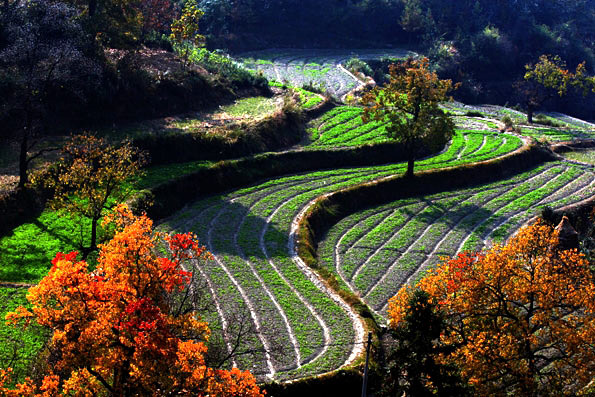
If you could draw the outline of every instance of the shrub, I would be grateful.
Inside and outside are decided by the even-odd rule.
[[[345,65],[346,69],[355,74],[361,73],[367,76],[373,76],[374,73],[371,67],[364,61],[356,57],[355,57],[348,60]]]
[[[513,129],[514,125],[513,121],[510,116],[507,115],[503,117],[501,121],[503,122],[506,130],[510,130]]]
[[[188,57],[190,61],[203,67],[209,72],[218,74],[230,81],[234,88],[245,88],[256,87],[266,91],[269,90],[267,78],[260,74],[254,74],[249,71],[240,64],[232,60],[231,56],[219,51],[210,51],[204,48],[192,47],[189,51]],[[177,52],[181,50],[177,45],[173,45]]]
[[[559,128],[565,126],[561,123],[560,123],[548,118],[543,114],[540,113],[535,116],[535,121],[539,124],[545,125],[547,126]]]

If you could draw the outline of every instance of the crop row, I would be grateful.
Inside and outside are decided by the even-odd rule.
[[[286,82],[293,86],[299,87],[308,86],[315,86],[328,92],[337,98],[339,98],[354,88],[360,83],[335,65],[329,64],[322,65],[314,64],[278,63],[274,63],[264,63],[248,64],[247,67],[253,70],[256,70],[264,74],[267,79],[279,82]]]
[[[393,203],[354,214],[342,220],[331,229],[319,249],[320,261],[337,275],[344,285],[362,296],[365,301],[379,313],[384,314],[387,300],[396,293],[403,284],[415,282],[443,256],[451,256],[462,250],[476,250],[495,242],[502,242],[546,205],[554,208],[580,201],[592,195],[595,178],[595,174],[591,168],[560,162],[550,163],[510,179],[475,188],[437,194],[416,199],[398,200]]]
[[[521,134],[530,137],[537,139],[546,139],[549,141],[571,141],[577,139],[595,139],[595,129],[582,129],[578,127],[557,128],[549,127],[544,127],[530,126],[532,127],[523,126],[521,129]]]
[[[230,342],[234,331],[230,329],[234,313],[243,307],[250,315],[249,320],[255,332],[243,342],[240,351],[251,352],[237,357],[234,363],[242,368],[251,369],[257,374],[281,380],[330,371],[344,364],[358,346],[357,328],[348,309],[339,305],[336,300],[321,284],[315,284],[311,275],[293,259],[288,250],[293,220],[306,204],[321,195],[364,182],[404,172],[405,164],[321,171],[283,177],[197,202],[167,220],[162,227],[166,229],[195,231],[217,258],[201,268],[203,277],[208,280],[218,310],[208,318],[217,338]],[[521,140],[511,135],[474,132],[470,134],[457,134],[448,149],[434,157],[418,161],[416,170],[430,169],[495,157],[521,146]]]
[[[305,85],[313,85],[323,89],[338,99],[358,86],[360,82],[352,76],[344,71],[339,66],[351,58],[356,57],[363,59],[377,59],[385,57],[396,58],[405,58],[410,52],[396,49],[398,50],[364,50],[360,51],[328,50],[313,51],[309,50],[273,50],[253,52],[242,54],[237,57],[251,70],[260,71],[270,80],[285,82],[297,87],[301,87]]]
[[[349,106],[339,106],[310,122],[308,130],[310,141],[310,147],[341,147],[352,146],[389,141],[390,139],[383,122],[374,121],[367,123],[363,123],[361,116],[363,112],[361,108]],[[471,147],[467,148],[467,152],[471,152],[474,143],[481,144],[482,137],[487,137],[486,146],[481,149],[489,152],[494,146],[497,141],[508,141],[509,145],[518,147],[522,144],[519,138],[509,134],[494,134],[497,130],[497,126],[492,122],[484,120],[476,120],[460,116],[456,118],[458,131],[466,137],[471,139],[470,143]]]
[[[595,124],[591,122],[584,121],[564,114],[551,112],[549,113],[545,113],[546,116],[565,123],[568,125],[583,128],[591,131],[595,130]]]
[[[563,141],[586,138],[591,139],[595,138],[595,124],[583,121],[561,113],[544,113],[533,118],[538,122],[538,117],[555,126],[539,126],[539,124],[527,125],[527,115],[517,110],[495,105],[467,105],[457,102],[449,102],[441,105],[446,111],[456,116],[457,124],[462,123],[467,125],[481,123],[487,123],[491,127],[499,128],[495,123],[489,124],[489,121],[466,116],[472,114],[479,117],[497,119],[501,120],[506,116],[510,117],[515,124],[521,125],[521,134],[530,137],[537,139],[546,139],[550,141]]]
[[[361,108],[349,106],[340,106],[326,113],[317,119],[313,120],[309,125],[308,132],[312,147],[335,147],[354,146],[369,143],[377,143],[391,140],[384,128],[384,123],[373,121],[369,123],[363,123],[361,117],[363,112]]]
[[[323,102],[323,98],[319,95],[301,88],[296,88],[300,98],[302,108],[307,109],[311,109]]]
[[[323,102],[324,98],[320,95],[302,88],[297,87],[293,87],[289,87],[298,93],[301,107],[306,110],[311,109]],[[282,83],[275,81],[269,81],[269,86],[274,87],[287,87]]]

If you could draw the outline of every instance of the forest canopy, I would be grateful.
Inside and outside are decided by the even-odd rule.
[[[472,102],[521,104],[521,99],[511,97],[511,87],[514,82],[522,80],[526,65],[536,63],[542,54],[558,56],[572,69],[584,61],[589,74],[595,74],[595,6],[592,0],[540,0],[532,1],[510,0],[497,1],[483,0],[326,0],[323,7],[319,1],[277,0],[201,0],[198,6],[206,13],[201,21],[209,46],[239,51],[276,47],[319,48],[338,48],[405,47],[427,55],[441,77],[464,83],[455,96],[462,101]],[[553,102],[551,107],[561,111],[569,111],[582,106],[582,117],[592,117],[592,103],[572,96]]]

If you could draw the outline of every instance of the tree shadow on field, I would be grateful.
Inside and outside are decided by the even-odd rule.
[[[424,238],[421,234],[427,226],[437,223],[441,224],[443,229],[439,239],[443,238],[445,233],[450,233],[459,231],[463,231],[465,236],[476,228],[478,224],[493,216],[494,212],[486,208],[476,204],[462,204],[458,203],[454,206],[447,206],[434,202],[429,199],[423,199],[431,206],[436,208],[437,212],[430,214],[420,214],[417,212],[405,209],[403,212],[412,217],[412,220],[416,218],[420,219],[425,223],[421,230],[416,230],[416,234],[420,234],[413,243],[417,243],[420,239],[420,244],[424,247]],[[409,247],[403,247],[398,249],[392,248],[383,248],[386,250],[398,252],[404,252]],[[418,252],[423,253],[424,249],[412,249],[408,251],[414,253]],[[495,219],[497,222],[507,217],[501,216]],[[448,236],[443,243],[449,241]],[[470,218],[474,221],[469,222]]]
[[[53,237],[57,240],[64,244],[67,244],[73,246],[78,246],[82,244],[79,238],[76,242],[74,237],[71,237],[67,230],[62,229],[58,230],[51,228],[46,225],[42,223],[37,219],[34,219],[31,223],[38,227],[42,232],[47,234]],[[72,218],[67,215],[60,215],[60,218],[68,218],[69,222],[72,222],[76,229],[84,229],[84,225],[82,225],[83,220]],[[79,231],[79,234],[82,234],[82,231]]]
[[[5,236],[0,243],[0,279],[5,281],[18,282],[27,282],[39,280],[51,266],[51,260],[57,252],[71,250],[78,245],[65,234],[45,225],[37,218],[28,223],[14,229],[12,235]]]
[[[198,233],[198,238],[207,245],[207,249],[211,250],[223,259],[226,255],[230,255],[259,258],[263,260],[267,258],[261,247],[261,235],[269,257],[278,255],[280,248],[284,248],[284,256],[288,257],[287,246],[289,231],[282,231],[273,223],[267,223],[266,217],[276,208],[267,210],[267,215],[258,215],[247,206],[236,201],[231,202],[223,199],[218,199],[210,202],[208,208],[220,207],[218,211],[214,211],[202,221],[206,226],[203,231]],[[207,244],[210,230],[210,246]],[[178,230],[182,233],[186,230]]]

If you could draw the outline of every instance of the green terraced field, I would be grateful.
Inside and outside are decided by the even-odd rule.
[[[324,50],[274,49],[262,51],[257,51],[240,54],[237,57],[248,69],[261,72],[270,80],[281,83],[286,82],[295,87],[301,87],[305,85],[312,85],[328,92],[336,98],[340,98],[355,88],[361,85],[360,81],[340,66],[353,57],[357,57],[364,60],[386,58],[403,59],[414,53],[408,51],[396,49],[386,50]]]
[[[556,208],[580,201],[593,195],[595,187],[595,173],[594,168],[561,162],[553,162],[507,180],[475,188],[398,201],[352,215],[342,220],[331,229],[319,250],[321,262],[337,275],[343,285],[359,294],[375,310],[384,316],[388,299],[395,294],[403,284],[415,282],[443,256],[452,256],[462,250],[477,250],[496,242],[502,242],[546,206]]]
[[[250,370],[261,379],[288,380],[328,372],[354,362],[363,350],[364,326],[356,313],[298,258],[295,252],[296,219],[317,197],[359,184],[404,173],[406,165],[402,164],[318,171],[282,177],[194,202],[164,221],[159,227],[163,231],[196,232],[216,260],[196,265],[196,285],[207,297],[209,310],[201,311],[213,331],[212,340],[222,340],[223,355],[235,348],[235,334],[248,330],[237,350],[240,354],[227,364]],[[335,273],[342,286],[357,293],[381,316],[385,313],[387,300],[404,284],[415,282],[444,255],[452,255],[463,249],[479,249],[494,242],[504,241],[543,206],[560,207],[593,195],[595,180],[594,167],[563,162],[552,162],[509,179],[474,188],[397,201],[348,216],[331,228],[318,250],[321,265]],[[523,141],[518,135],[499,132],[502,118],[508,115],[521,129],[521,135],[554,141],[595,138],[595,125],[560,114],[545,114],[546,119],[558,123],[563,127],[525,126],[526,115],[515,110],[493,105],[472,106],[450,101],[442,107],[454,116],[458,129],[446,151],[416,163],[416,171],[456,166],[500,157],[522,147]],[[310,85],[326,91],[338,99],[362,83],[341,67],[349,58],[376,59],[383,57],[403,58],[411,54],[401,50],[375,51],[313,50],[271,50],[240,55],[247,68],[261,71],[276,85],[288,84],[296,87],[303,109],[311,109],[323,101],[322,97],[300,87]],[[44,275],[55,252],[76,249],[81,225],[46,210],[35,222],[16,228],[13,235],[0,239],[1,279],[18,281],[37,281]],[[309,122],[307,148],[347,147],[390,141],[382,122],[362,124],[360,107],[340,106]],[[37,330],[23,332],[0,326],[0,336],[4,340],[19,338],[24,342],[19,353],[27,359],[16,369],[23,373],[28,362],[41,347],[45,337]],[[172,177],[211,166],[208,162],[165,166],[153,169],[136,187],[148,187]],[[0,293],[5,303],[0,312],[5,313],[24,301],[24,290],[1,288]],[[255,99],[228,109],[231,114],[252,112]],[[259,112],[268,112],[273,108],[261,97]],[[9,359],[11,352],[0,347],[0,361]]]
[[[520,127],[522,135],[540,140],[544,139],[550,141],[570,141],[578,139],[595,139],[595,124],[587,122],[559,113],[543,113],[544,120],[553,122],[560,127],[552,127],[539,124],[537,114],[534,118],[535,123],[532,125],[527,124],[527,118],[526,114],[516,110],[496,105],[466,105],[459,102],[449,102],[441,105],[445,110],[455,116],[458,125],[462,124],[473,125],[480,123],[487,125],[492,129],[498,129],[502,126],[494,123],[497,120],[501,120],[506,116],[510,117],[516,125]],[[481,115],[481,118],[465,116],[471,113]]]
[[[165,230],[195,231],[217,258],[199,269],[206,294],[212,297],[213,310],[203,313],[213,328],[213,340],[222,340],[224,349],[233,350],[234,325],[239,317],[243,317],[251,333],[243,339],[239,350],[244,353],[228,364],[251,370],[263,379],[287,380],[331,371],[354,361],[362,350],[364,330],[360,321],[352,309],[322,283],[319,278],[296,257],[292,248],[296,217],[313,199],[346,187],[405,172],[405,164],[389,165],[313,172],[270,180],[261,184],[199,201],[165,221],[160,227]],[[519,214],[531,206],[535,198],[506,197],[504,203],[493,197],[511,183],[503,181],[502,186],[490,187],[487,192],[463,193],[459,196],[437,195],[435,207],[412,199],[402,204],[404,213],[391,209],[374,215],[362,222],[372,228],[385,217],[384,228],[370,231],[369,239],[376,244],[369,247],[380,254],[375,256],[353,248],[349,253],[367,265],[358,267],[358,262],[340,262],[360,270],[353,279],[345,279],[344,286],[366,294],[366,299],[374,309],[382,313],[384,301],[395,291],[382,284],[400,276],[394,269],[417,269],[421,250],[429,250],[432,258],[442,252],[428,244],[412,247],[394,268],[387,266],[399,248],[413,246],[413,238],[426,229],[424,236],[439,240],[444,227],[445,208],[454,207],[456,215],[465,216],[468,207],[456,207],[466,203],[478,206],[488,199],[502,206],[501,212],[496,212],[465,239],[465,246],[480,246],[486,237],[505,238],[523,219]],[[416,171],[453,166],[491,159],[507,154],[522,146],[521,138],[512,134],[498,133],[493,121],[459,116],[457,120],[458,129],[446,151],[416,163]],[[387,141],[386,132],[380,123],[361,124],[361,108],[340,106],[322,115],[310,124],[311,148],[326,148],[350,146]],[[532,194],[541,197],[551,192],[545,188],[535,189]],[[0,246],[10,247],[15,236],[0,240]],[[376,262],[384,263],[385,273],[374,271]],[[317,98],[304,91],[303,103]],[[402,231],[388,243],[384,239],[393,235],[396,228]],[[324,248],[331,244],[324,241],[321,253],[326,259]],[[573,165],[563,175],[572,175]],[[47,257],[39,269],[47,268]],[[510,222],[499,224],[500,220],[511,218]],[[569,199],[562,196],[555,204]],[[566,176],[554,179],[561,183]],[[351,217],[342,222],[354,221]],[[418,271],[411,279],[420,276]]]
[[[585,149],[581,150],[578,150],[570,152],[563,153],[562,156],[570,160],[588,164],[595,165],[595,149]]]
[[[202,312],[213,330],[213,340],[222,340],[223,350],[232,351],[238,321],[250,331],[241,340],[238,356],[227,364],[250,370],[262,379],[287,380],[328,372],[354,362],[362,351],[364,331],[361,321],[351,308],[296,256],[293,244],[296,231],[295,218],[314,200],[322,195],[365,182],[404,173],[406,166],[402,164],[320,171],[282,177],[199,201],[170,217],[159,227],[164,230],[194,231],[215,255],[215,260],[198,267],[202,288],[211,301],[211,310]],[[330,231],[320,250],[323,265],[336,272],[344,287],[359,292],[375,311],[383,313],[386,301],[402,283],[418,279],[426,268],[434,264],[438,255],[453,253],[462,248],[480,248],[487,241],[506,239],[535,209],[547,204],[559,206],[592,194],[593,169],[564,163],[552,163],[512,179],[484,187],[401,201],[353,215],[343,220]],[[55,251],[73,249],[73,242],[62,236],[66,229],[71,236],[76,225],[71,220],[42,218],[57,214],[45,213],[37,222],[15,229],[15,235],[0,239],[0,250],[11,258],[11,265],[4,268],[3,278],[36,280],[43,276]],[[456,116],[457,131],[446,151],[416,163],[416,171],[461,165],[495,158],[514,151],[524,144],[518,135],[498,132],[499,127],[495,119]],[[309,126],[309,148],[331,148],[383,142],[389,139],[381,122],[361,123],[361,108],[341,105],[312,121]],[[169,178],[170,173],[189,172],[211,165],[203,163],[153,172],[145,178],[147,186]],[[34,239],[54,248],[34,251],[35,257],[18,256],[31,250],[16,243],[26,233],[37,235]],[[316,106],[322,98],[305,90],[297,89],[304,108]],[[64,221],[70,227],[62,230]]]
[[[331,371],[353,361],[360,351],[363,340],[363,329],[352,310],[322,284],[315,274],[293,256],[291,248],[295,229],[294,220],[309,202],[322,195],[350,186],[405,172],[405,164],[320,171],[278,178],[258,185],[202,200],[166,220],[161,226],[164,230],[193,231],[202,237],[202,241],[214,254],[217,259],[201,268],[203,277],[208,280],[209,291],[214,297],[216,310],[208,318],[216,335],[231,344],[228,328],[230,320],[226,318],[243,306],[250,314],[250,319],[259,335],[244,342],[240,350],[253,352],[237,358],[233,363],[241,368],[250,368],[259,376],[282,380]],[[523,142],[517,137],[505,134],[462,132],[456,135],[448,149],[439,155],[417,162],[416,170],[431,169],[483,160],[500,156],[520,147]],[[278,351],[275,346],[286,346],[282,352]]]
[[[307,129],[310,142],[309,146],[317,148],[324,147],[338,147],[355,146],[365,144],[385,142],[391,140],[384,128],[384,124],[375,121],[364,124],[361,118],[363,112],[362,108],[350,106],[341,106],[335,108],[309,123],[308,130]]]
[[[356,146],[366,144],[386,142],[391,140],[384,127],[384,123],[374,121],[364,124],[361,118],[362,108],[350,106],[339,106],[327,112],[309,123],[308,130],[309,143],[307,147],[316,148],[328,148]],[[501,150],[498,146],[502,143],[504,152],[512,151],[521,145],[521,140],[516,136],[509,134],[498,134],[496,129],[485,123],[473,122],[461,117],[457,117],[456,122],[459,129],[455,142],[462,137],[465,141],[469,140],[470,147],[466,148],[467,152],[481,149],[484,153],[492,149]]]
[[[319,95],[301,88],[295,88],[299,95],[302,108],[306,110],[311,109],[323,102],[323,98]]]

